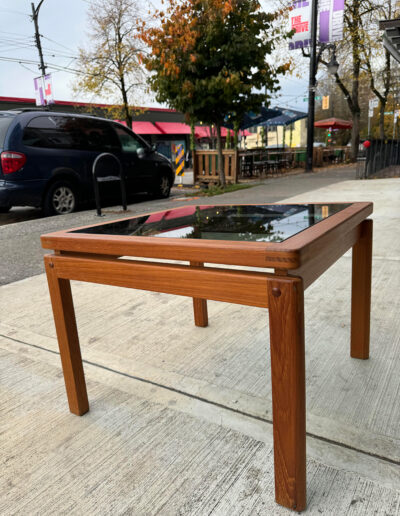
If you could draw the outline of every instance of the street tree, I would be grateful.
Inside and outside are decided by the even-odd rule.
[[[388,51],[383,47],[382,38],[378,25],[379,19],[389,19],[397,15],[393,0],[346,0],[344,15],[344,29],[343,40],[335,43],[336,56],[339,64],[339,69],[334,75],[335,81],[345,99],[352,118],[353,125],[351,140],[351,150],[352,158],[356,159],[358,151],[360,128],[360,118],[363,110],[368,111],[368,98],[374,95],[379,99],[380,125],[380,135],[384,138],[384,112],[392,91],[393,83],[393,66]],[[329,46],[319,48],[319,62],[326,66],[325,71],[327,72],[332,50]],[[369,82],[370,93],[365,99],[365,90],[360,86]],[[318,82],[326,81],[327,74],[323,74]],[[281,5],[287,6],[287,2],[292,0],[282,0]],[[309,57],[308,53],[303,50],[303,55]]]
[[[366,19],[376,7],[371,0],[347,0],[345,4],[344,19],[344,28],[343,41],[336,43],[335,48],[338,61],[340,66],[337,72],[333,74],[336,83],[345,97],[352,119],[353,125],[351,135],[351,157],[354,161],[357,157],[360,138],[360,117],[361,113],[360,100],[360,82],[363,71],[363,64],[365,63],[364,46],[366,39]],[[330,57],[329,48],[322,51],[320,55],[320,62],[328,67]]]
[[[138,90],[143,89],[145,84],[145,70],[140,57],[143,52],[143,42],[138,36],[138,23],[143,20],[138,0],[91,0],[89,14],[90,33],[89,34],[90,44],[88,48],[79,48],[79,54],[78,67],[82,72],[74,86],[75,91],[84,92],[95,95],[108,95],[115,105],[111,108],[113,117],[124,119],[130,128],[132,124],[132,111],[130,106],[135,104],[138,99]]]
[[[286,72],[287,64],[276,65],[270,57],[278,41],[287,35],[275,21],[281,12],[267,13],[262,11],[258,0],[168,0],[166,12],[157,12],[155,16],[159,21],[158,27],[150,27],[144,23],[141,35],[143,40],[150,48],[150,53],[145,59],[146,66],[151,73],[150,84],[156,95],[156,99],[184,113],[189,122],[200,121],[216,127],[218,154],[218,172],[221,185],[225,185],[221,136],[221,127],[228,119],[236,125],[245,112],[258,110],[266,98],[266,91],[273,92],[279,88],[279,75]]]
[[[374,94],[379,101],[379,132],[381,138],[385,138],[384,115],[393,87],[393,65],[389,53],[383,46],[382,36],[378,23],[380,19],[389,19],[398,15],[393,0],[348,0],[345,5],[344,22],[344,35],[343,42],[337,44],[340,66],[339,73],[335,73],[335,80],[345,97],[353,119],[352,140],[352,156],[354,160],[357,156],[360,130],[360,118],[362,109],[368,111],[368,101]],[[359,87],[369,81],[370,94],[366,98]],[[324,65],[328,65],[327,60],[321,59]]]
[[[370,84],[370,89],[379,101],[379,138],[385,139],[385,112],[391,96],[395,105],[398,87],[398,65],[392,61],[389,51],[383,45],[382,33],[379,29],[379,20],[385,20],[398,18],[400,14],[399,1],[387,0],[382,1],[370,0],[374,7],[365,23],[365,43],[363,47],[364,57],[364,68],[368,76]]]

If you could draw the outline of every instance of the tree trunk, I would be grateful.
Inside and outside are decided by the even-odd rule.
[[[360,113],[358,112],[353,112],[352,115],[353,126],[351,136],[351,159],[352,161],[356,161],[358,155],[358,151],[360,138],[359,133],[360,117]]]
[[[238,145],[239,139],[238,141],[239,131],[239,124],[236,120],[233,125],[234,133],[234,149],[238,149]]]
[[[127,94],[125,86],[125,81],[123,76],[121,76],[120,81],[121,85],[120,89],[122,94],[123,101],[123,105],[125,116],[125,120],[129,129],[132,129],[132,115],[131,115],[129,107]]]
[[[196,147],[195,138],[195,124],[193,120],[191,120],[190,123],[191,130],[190,139],[190,149],[191,151],[195,151]]]
[[[125,118],[125,120],[129,129],[132,129],[132,117],[129,108],[128,104],[124,102]]]
[[[381,102],[380,106],[379,123],[379,133],[380,139],[384,139],[385,137],[384,118],[385,104],[384,106]]]
[[[217,139],[218,159],[218,165],[217,170],[219,178],[219,182],[221,186],[225,186],[226,183],[225,178],[222,147],[221,128],[220,124],[216,124]]]

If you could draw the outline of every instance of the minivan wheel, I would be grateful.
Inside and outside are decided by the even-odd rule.
[[[76,209],[77,203],[77,196],[76,191],[72,184],[67,181],[63,180],[62,181],[58,181],[51,185],[46,194],[43,206],[43,209],[46,215],[59,215],[71,213]]]
[[[154,190],[154,195],[158,198],[168,198],[170,194],[171,186],[170,180],[168,175],[166,174],[161,174],[158,179],[156,184],[156,188]]]

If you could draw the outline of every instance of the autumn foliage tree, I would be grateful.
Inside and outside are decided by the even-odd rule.
[[[267,60],[279,39],[286,36],[274,22],[279,13],[267,13],[262,11],[258,0],[168,0],[167,11],[154,14],[160,23],[153,28],[143,24],[141,37],[151,50],[144,62],[151,73],[150,84],[156,95],[156,99],[184,113],[188,121],[200,121],[216,126],[218,153],[218,171],[221,185],[225,184],[222,152],[221,127],[227,119],[238,120],[248,111],[257,111],[266,99],[265,91],[273,92],[279,88],[278,76],[286,71],[286,65],[276,66]]]
[[[385,107],[389,98],[393,83],[391,58],[388,52],[384,47],[382,40],[382,33],[379,29],[378,21],[384,19],[390,19],[399,15],[399,11],[394,9],[394,0],[346,0],[344,12],[344,26],[343,39],[335,43],[336,56],[339,64],[339,69],[334,75],[335,82],[347,104],[347,107],[352,119],[353,125],[351,133],[351,155],[353,160],[357,159],[360,137],[360,125],[361,115],[368,112],[368,99],[363,98],[363,86],[368,78],[370,91],[369,98],[373,98],[374,94],[379,100],[380,122],[380,132],[382,139],[384,135],[384,117]],[[332,56],[329,46],[324,49],[320,47],[320,63],[326,66],[325,71]],[[287,7],[293,0],[281,0],[280,5]],[[318,82],[322,85],[327,82],[326,77],[320,75]],[[303,55],[310,57],[308,53],[303,51]],[[305,69],[301,69],[300,75],[304,74]],[[304,65],[298,60],[300,66]]]
[[[77,65],[82,72],[74,87],[75,91],[84,92],[96,95],[107,96],[114,102],[112,117],[124,119],[130,128],[132,123],[132,110],[130,105],[134,104],[138,97],[138,90],[143,89],[146,81],[144,68],[141,59],[144,45],[142,40],[138,37],[138,22],[142,17],[137,0],[91,0],[90,5],[89,20],[91,29],[89,34],[90,42],[89,48],[80,48]]]

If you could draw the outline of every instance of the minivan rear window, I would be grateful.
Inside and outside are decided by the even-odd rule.
[[[11,123],[14,118],[14,116],[0,116],[0,147],[3,148],[4,144],[5,137],[8,129]]]
[[[63,149],[88,150],[101,151],[118,150],[120,146],[116,136],[109,123],[103,121],[87,118],[59,116],[54,116],[50,115],[37,117],[31,120],[27,125],[24,131],[23,138],[24,145],[36,147]]]

